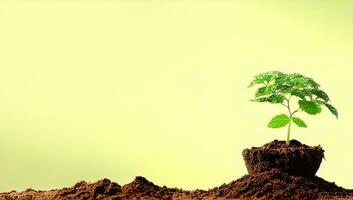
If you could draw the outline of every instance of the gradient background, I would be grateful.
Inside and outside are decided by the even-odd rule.
[[[322,145],[326,151],[326,160],[322,164],[317,175],[348,188],[353,188],[352,130],[353,116],[353,28],[353,1],[261,1],[159,1],[155,0],[117,1],[45,1],[35,0],[31,1],[1,0],[0,8],[0,191],[21,190],[30,187],[37,189],[59,188],[72,185],[79,180],[94,181],[106,177],[121,184],[129,183],[136,175],[141,175],[158,184],[189,189],[213,187],[240,177],[247,173],[240,153],[243,148],[261,145],[274,139],[285,139],[286,129],[270,129],[265,126],[272,116],[286,111],[282,106],[249,102],[255,89],[247,89],[247,85],[255,74],[271,70],[278,70],[289,73],[298,72],[314,78],[330,96],[340,115],[338,120],[326,110],[318,116],[299,115],[310,126],[306,129],[293,128],[292,137],[310,145]]]

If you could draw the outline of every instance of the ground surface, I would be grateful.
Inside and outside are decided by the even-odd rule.
[[[188,200],[209,200],[213,199],[217,200],[230,199],[274,199],[278,200],[291,199],[309,200],[320,199],[353,199],[353,190],[345,189],[316,176],[309,176],[292,175],[287,173],[280,169],[269,166],[268,170],[252,171],[251,173],[231,182],[209,190],[201,190],[187,191],[175,188],[160,187],[149,181],[143,177],[136,177],[134,181],[128,184],[121,186],[107,179],[100,180],[94,183],[79,182],[72,187],[47,191],[38,191],[31,189],[21,192],[12,191],[5,193],[0,193],[0,200],[72,200],[76,199],[99,200],[129,200]],[[272,146],[270,149],[277,148],[283,144],[277,141],[266,144],[262,148],[268,148]],[[297,140],[292,144],[298,145]],[[299,144],[298,148],[303,147]]]

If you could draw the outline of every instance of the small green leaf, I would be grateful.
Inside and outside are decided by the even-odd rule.
[[[276,71],[268,71],[270,72],[261,73],[255,76],[255,79],[252,81],[251,82],[248,87],[251,87],[258,84],[267,84],[271,82],[274,79],[278,77],[280,77],[284,75],[283,73]]]
[[[279,103],[283,103],[283,102],[285,98],[284,96],[276,95],[272,95],[268,97],[268,100],[269,102],[274,104]]]
[[[264,82],[263,80],[258,79],[254,79],[253,82],[252,80],[248,86],[249,88],[257,84],[260,84]]]
[[[297,117],[292,117],[292,121],[298,126],[301,127],[306,128],[307,126],[303,120]]]
[[[320,87],[320,85],[311,78],[310,77],[306,77],[306,79],[307,85],[312,86],[310,87],[316,88],[316,89]]]
[[[266,97],[262,97],[256,98],[250,101],[259,102],[267,102],[275,104],[278,103],[283,103],[284,99],[286,98],[283,96],[273,94],[271,95]]]
[[[335,115],[338,120],[338,113],[337,109],[333,106],[327,103],[325,105],[333,115]]]
[[[301,109],[305,112],[311,115],[315,115],[321,112],[321,107],[318,103],[311,101],[303,100],[299,100],[298,103]]]
[[[295,87],[299,88],[303,88],[307,85],[305,85],[306,81],[305,83],[305,78],[303,77],[295,77],[297,78],[293,78],[291,81],[294,85]]]
[[[271,75],[266,73],[262,73],[262,74],[257,75],[253,81],[251,81],[248,87],[251,87],[258,84],[264,84],[270,82],[272,77]]]
[[[296,96],[300,98],[305,100],[305,96],[307,96],[307,92],[305,90],[301,90],[295,89],[291,91],[290,90],[290,94],[294,96]]]
[[[313,94],[319,98],[325,101],[326,102],[328,102],[330,100],[327,94],[323,91],[319,89],[313,89],[309,91],[312,95]]]
[[[283,84],[281,85],[276,85],[276,90],[280,93],[282,94],[286,94],[290,92],[292,88],[290,85]]]
[[[271,120],[268,124],[267,126],[270,128],[278,128],[286,126],[290,121],[291,119],[285,114],[279,114],[281,115],[277,115],[271,119]]]
[[[255,94],[255,98],[262,97],[260,96],[265,96],[271,94],[271,87],[265,87],[267,86],[258,88]]]
[[[311,88],[315,88],[317,89],[320,85],[311,78],[309,77],[307,77],[297,73],[291,73],[293,74],[289,74],[290,81],[293,86],[299,88],[305,88],[309,87]]]

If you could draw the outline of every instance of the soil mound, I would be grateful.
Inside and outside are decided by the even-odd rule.
[[[266,144],[261,147],[254,147],[250,149],[246,149],[242,152],[245,163],[249,174],[268,171],[274,168],[280,169],[280,170],[292,175],[305,176],[314,176],[319,168],[322,160],[324,157],[324,150],[319,146],[312,147],[302,144],[296,140],[291,140],[289,145],[286,145],[284,141],[279,141],[275,140],[271,142]]]
[[[121,193],[121,186],[114,182],[112,182],[108,179],[104,179],[92,184],[87,184],[86,182],[82,181],[69,188],[64,188],[60,190],[57,191],[53,198],[56,199],[74,200],[79,199],[106,199],[111,198],[113,199],[118,197]]]
[[[243,151],[244,160],[248,169],[249,173],[241,178],[206,191],[202,190],[187,191],[175,188],[161,187],[140,176],[136,177],[131,183],[121,186],[116,183],[106,179],[101,180],[94,183],[88,183],[84,181],[78,182],[72,187],[47,191],[37,191],[32,189],[28,189],[22,192],[13,191],[5,193],[0,193],[0,200],[109,200],[214,200],[237,199],[247,200],[258,199],[281,200],[313,200],[318,199],[322,200],[335,199],[353,199],[353,190],[345,189],[314,175],[317,172],[313,169],[319,167],[324,152],[320,146],[312,147],[303,144],[293,139],[288,147],[284,142],[275,140],[260,147],[254,147]],[[312,167],[310,174],[295,169],[299,167],[301,169]],[[312,162],[317,163],[313,165]]]
[[[145,178],[140,176],[137,176],[134,181],[130,183],[123,186],[122,189],[123,196],[124,198],[133,199],[139,199],[145,197],[152,199],[151,198],[166,200],[172,199],[173,193],[177,193],[177,189],[172,189],[165,187],[167,186],[160,187],[149,181]]]
[[[209,192],[209,196],[221,197],[233,199],[275,199],[281,200],[285,199],[302,200],[325,199],[339,198],[347,198],[351,195],[353,195],[353,191],[347,190],[332,183],[326,181],[318,177],[312,177],[308,178],[290,175],[276,168],[269,171],[246,175],[239,179],[232,182],[210,190]]]

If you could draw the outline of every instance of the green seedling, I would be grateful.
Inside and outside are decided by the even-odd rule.
[[[259,102],[270,102],[268,103],[283,105],[288,110],[288,114],[281,114],[277,115],[271,119],[267,126],[270,128],[279,128],[287,126],[288,127],[287,132],[286,144],[288,145],[290,136],[292,122],[299,127],[306,128],[307,126],[303,120],[293,116],[302,111],[310,115],[314,115],[319,114],[322,110],[321,106],[324,106],[334,115],[338,118],[338,113],[335,107],[331,105],[330,99],[326,92],[318,88],[321,86],[311,78],[309,78],[297,73],[287,74],[277,71],[269,71],[271,72],[262,73],[255,76],[254,80],[250,83],[249,87],[256,85],[261,86],[256,91],[255,98],[250,101]],[[290,103],[292,97],[296,97],[298,101],[298,109],[292,109]]]

